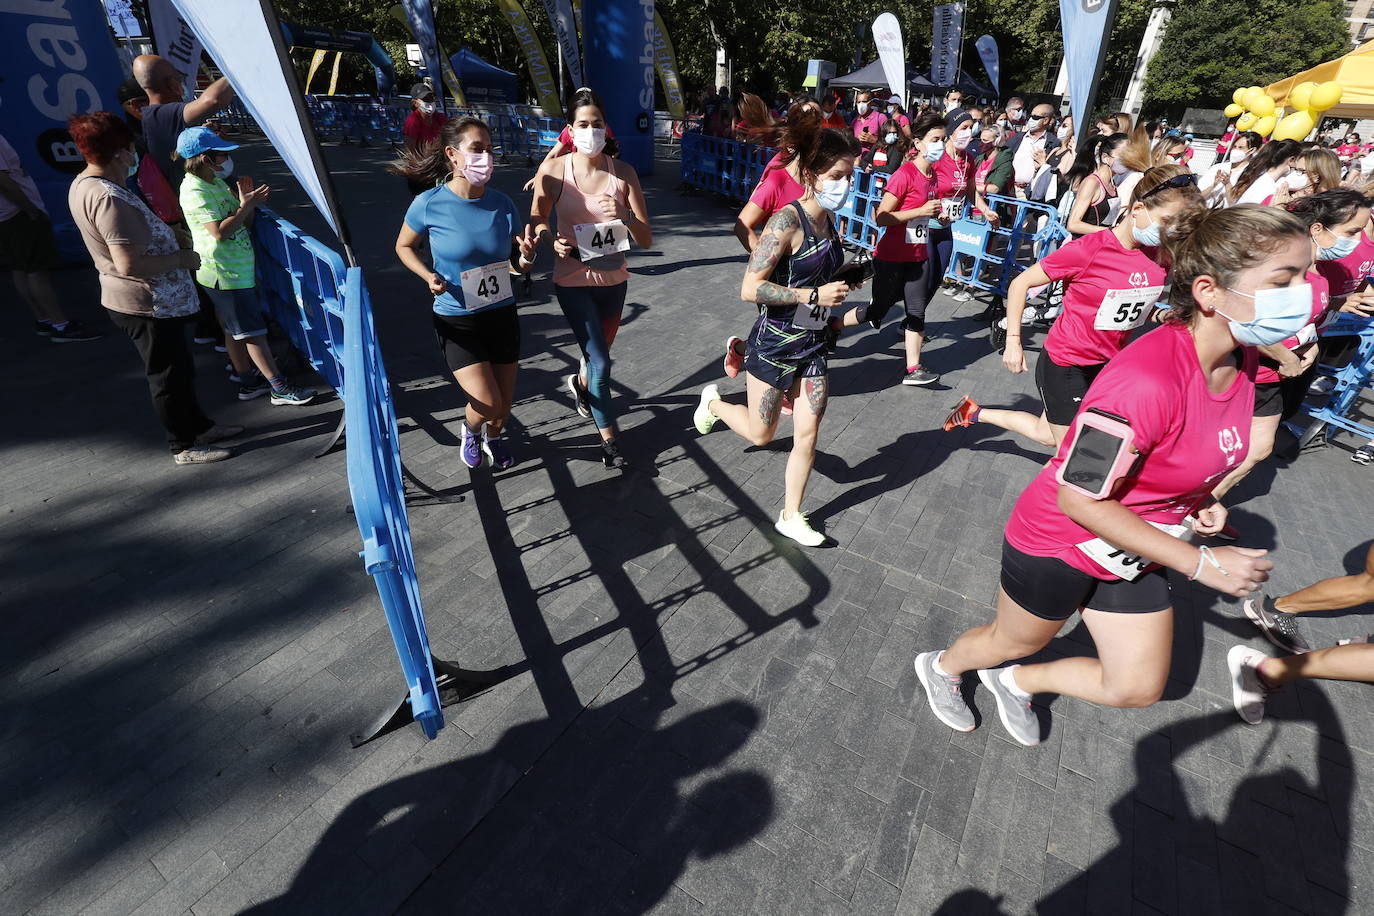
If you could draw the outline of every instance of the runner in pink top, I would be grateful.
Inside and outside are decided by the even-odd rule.
[[[1002,362],[1013,373],[1025,373],[1027,366],[1021,339],[1022,319],[1029,291],[1056,281],[1065,283],[1063,309],[1051,329],[1036,364],[1036,382],[1045,409],[1039,416],[1023,411],[981,407],[973,398],[966,395],[945,420],[945,431],[982,420],[1050,447],[1059,446],[1090,384],[1105,364],[1121,350],[1131,333],[1149,321],[1163,292],[1166,273],[1157,260],[1162,228],[1201,205],[1193,174],[1184,166],[1171,164],[1148,169],[1137,183],[1123,219],[1112,229],[1077,238],[1017,276],[1009,285],[1007,300],[1007,340]]]
[[[1104,370],[1087,393],[1075,422],[1079,426],[1017,500],[1006,529],[995,621],[962,633],[949,648],[920,654],[915,665],[934,715],[955,729],[970,730],[976,722],[960,691],[963,673],[974,670],[995,701],[1001,722],[1015,740],[1029,747],[1042,739],[1031,697],[1050,692],[1117,707],[1149,706],[1159,699],[1169,674],[1173,632],[1168,568],[1225,594],[1243,597],[1257,592],[1273,565],[1259,549],[1194,546],[1183,535],[1214,536],[1225,526],[1227,511],[1209,495],[1212,487],[1245,458],[1259,346],[1284,340],[1306,322],[1311,291],[1305,276],[1312,257],[1308,226],[1277,207],[1241,206],[1223,210],[1192,210],[1179,221],[1183,241],[1169,240],[1174,262],[1170,320],[1125,348]],[[1077,611],[1096,645],[1096,658],[1079,654],[1045,663],[996,667],[1043,650]]]
[[[932,298],[939,290],[949,270],[953,246],[952,223],[962,216],[965,202],[973,202],[978,213],[995,227],[999,222],[997,214],[984,198],[976,183],[976,163],[966,150],[973,139],[974,126],[972,119],[966,112],[959,112],[946,121],[947,133],[942,154],[933,161],[937,179],[937,195],[940,199],[940,212],[930,222],[928,235],[931,269],[927,272],[928,298]]]
[[[564,380],[579,415],[593,418],[600,434],[605,467],[622,469],[628,464],[620,449],[609,389],[609,350],[617,334],[626,295],[628,274],[625,254],[632,240],[645,250],[652,245],[652,232],[640,183],[634,167],[607,154],[608,137],[602,105],[591,89],[576,92],[569,107],[568,123],[575,152],[568,156],[544,161],[536,176],[537,185],[530,219],[539,242],[551,237],[556,257],[554,269],[555,294],[579,344],[583,361],[580,370]],[[557,236],[551,236],[550,220],[556,212]]]

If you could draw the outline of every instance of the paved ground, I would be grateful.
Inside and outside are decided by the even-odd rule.
[[[1371,913],[1374,809],[1362,782],[1374,774],[1374,717],[1364,685],[1305,685],[1276,699],[1263,727],[1244,727],[1231,711],[1222,658],[1237,640],[1260,644],[1234,604],[1177,582],[1179,634],[1167,699],[1149,710],[1110,710],[1048,697],[1049,740],[1029,751],[1011,743],[995,720],[956,736],[923,709],[910,658],[991,614],[1001,527],[1013,501],[1046,455],[984,429],[942,434],[937,421],[962,390],[992,403],[1032,405],[1031,383],[1003,372],[970,305],[936,302],[930,364],[946,375],[935,391],[901,389],[894,327],[845,339],[807,508],[840,547],[807,552],[773,535],[788,439],[753,450],[725,431],[700,439],[689,429],[696,390],[719,375],[720,341],[747,326],[752,309],[736,300],[743,264],[722,205],[677,193],[669,165],[649,184],[657,250],[635,257],[625,330],[616,346],[615,390],[633,473],[604,472],[590,430],[556,389],[576,350],[544,279],[522,310],[526,344],[514,430],[521,466],[499,475],[462,469],[453,432],[461,401],[432,345],[424,293],[389,253],[404,203],[399,179],[380,174],[380,151],[329,150],[368,276],[403,425],[406,462],[429,483],[463,492],[466,502],[412,512],[415,547],[435,652],[471,667],[517,665],[519,676],[451,714],[437,741],[410,727],[355,751],[344,737],[398,697],[399,671],[373,587],[361,568],[340,453],[311,459],[341,409],[336,401],[300,409],[236,403],[216,356],[201,353],[202,390],[216,417],[253,427],[235,460],[204,468],[175,468],[165,455],[127,341],[55,347],[35,339],[15,307],[0,314],[0,357],[9,368],[2,407],[0,640],[0,892],[5,913],[415,913]],[[1258,471],[1241,489],[1235,516],[1251,545],[1275,547],[1281,590],[1356,567],[1369,540],[1370,475],[1335,448]],[[90,276],[74,271],[62,283],[74,313],[103,324]],[[240,170],[280,180],[281,166],[261,147],[236,155]],[[292,187],[272,204],[313,232],[321,225]],[[1365,619],[1313,619],[1320,639],[1370,629]],[[1048,654],[1090,651],[1075,618]],[[497,183],[514,193],[528,171],[508,166]]]

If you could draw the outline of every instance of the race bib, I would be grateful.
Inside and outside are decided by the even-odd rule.
[[[578,224],[573,227],[576,242],[581,258],[584,262],[630,250],[630,245],[628,229],[621,220],[590,224]]]
[[[1098,310],[1094,324],[1095,329],[1101,331],[1129,331],[1144,323],[1164,290],[1162,286],[1140,288],[1109,290],[1104,297]]]
[[[1075,546],[1105,570],[1125,581],[1135,581],[1150,566],[1155,564],[1151,560],[1131,554],[1100,538],[1095,538],[1091,540],[1079,543]],[[1148,524],[1175,537],[1180,537],[1191,529],[1186,525],[1180,524],[1169,525],[1146,520]]]
[[[794,312],[791,322],[792,326],[799,329],[818,330],[825,327],[829,316],[830,308],[819,304],[815,305],[799,304]]]
[[[905,239],[908,244],[926,244],[928,237],[928,230],[929,218],[918,218],[910,220],[907,224]]]
[[[961,218],[963,211],[963,206],[964,202],[962,198],[945,198],[940,200],[940,221],[947,224],[951,223]]]
[[[463,271],[459,276],[465,306],[470,312],[496,305],[509,299],[514,295],[509,276],[509,264],[506,260]]]
[[[1315,323],[1306,324],[1295,336],[1301,346],[1312,342],[1317,339],[1317,327]]]

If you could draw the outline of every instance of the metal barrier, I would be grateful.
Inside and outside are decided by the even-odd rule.
[[[1070,235],[1060,221],[1057,209],[1051,205],[999,195],[989,195],[987,201],[999,210],[1002,220],[997,227],[983,220],[972,218],[972,203],[965,203],[963,215],[951,225],[953,244],[945,278],[958,280],[977,289],[1005,298],[1010,281],[1047,253],[1045,248],[1063,241]],[[970,273],[962,272],[965,266],[972,268]]]
[[[685,132],[680,139],[681,163],[680,173],[682,182],[686,185],[719,194],[738,202],[745,202],[762,176],[767,165],[777,153],[776,149],[738,142],[732,139],[707,136],[697,132]]]
[[[1359,338],[1356,348],[1348,364],[1342,368],[1322,367],[1335,378],[1335,384],[1325,404],[1321,407],[1307,411],[1312,421],[1300,434],[1300,447],[1304,447],[1324,433],[1328,425],[1374,440],[1374,427],[1354,420],[1350,416],[1374,376],[1374,319],[1339,312],[1320,332],[1322,338],[1353,336]]]

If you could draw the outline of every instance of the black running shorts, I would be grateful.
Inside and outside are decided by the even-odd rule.
[[[1047,353],[1042,351],[1037,361],[1035,373],[1047,421],[1058,426],[1070,426],[1092,381],[1106,363],[1086,366],[1062,366],[1054,362]]]
[[[451,372],[480,363],[506,364],[517,363],[520,357],[520,328],[517,309],[512,306],[489,309],[468,315],[455,316],[434,314],[434,323],[440,347]]]
[[[1115,613],[1152,613],[1170,608],[1172,604],[1167,578],[1162,568],[1143,574],[1133,582],[1100,580],[1053,557],[1034,556],[1020,551],[1004,539],[1002,554],[1001,586],[1011,600],[1035,616],[1049,620],[1065,620],[1080,608]]]

